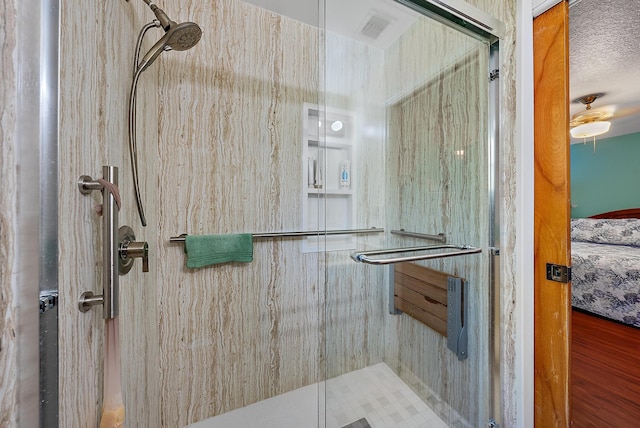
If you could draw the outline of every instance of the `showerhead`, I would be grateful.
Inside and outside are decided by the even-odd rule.
[[[165,46],[178,51],[188,50],[197,44],[201,38],[202,32],[199,26],[192,22],[185,22],[177,24],[173,23],[166,35],[168,39]]]
[[[150,5],[162,27],[165,29],[166,33],[145,55],[140,62],[138,69],[140,73],[150,66],[164,50],[172,50],[181,51],[190,49],[198,43],[202,35],[202,31],[198,25],[192,22],[184,22],[179,24],[173,21],[159,8],[155,4],[151,3]]]

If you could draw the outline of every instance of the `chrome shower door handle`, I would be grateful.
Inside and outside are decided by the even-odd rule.
[[[483,252],[481,248],[474,247],[466,245],[460,245],[448,244],[446,245],[437,245],[414,247],[397,248],[377,250],[359,251],[353,253],[349,256],[356,262],[365,263],[375,265],[381,265],[426,260],[474,254]],[[432,250],[439,250],[441,249],[452,249],[458,251],[448,251],[435,253],[431,253],[409,256],[405,256],[389,258],[379,258],[371,256],[387,255],[401,253],[429,251]]]

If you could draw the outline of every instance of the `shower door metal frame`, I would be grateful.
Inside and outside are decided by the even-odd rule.
[[[39,24],[42,11],[41,0],[25,0],[16,3],[15,70],[16,75],[15,86],[16,97],[15,114],[15,145],[16,179],[15,226],[14,241],[12,249],[16,252],[12,268],[16,271],[14,288],[16,292],[16,329],[17,363],[15,404],[17,408],[14,415],[19,426],[39,426],[39,388],[39,350],[38,341],[39,305],[38,300],[41,247],[39,231],[40,201],[38,187],[40,181],[39,148],[40,130],[38,126],[33,126],[33,118],[39,117],[40,109],[40,53],[41,31]]]
[[[501,322],[500,263],[499,258],[501,242],[500,226],[500,189],[498,180],[500,168],[500,82],[499,77],[502,60],[500,56],[500,39],[504,36],[505,28],[503,23],[478,9],[461,0],[394,0],[437,21],[488,44],[489,67],[487,71],[488,91],[488,188],[489,226],[488,247],[490,251],[489,260],[489,343],[489,382],[490,396],[488,405],[489,419],[486,424],[491,428],[496,428],[501,425],[503,409],[501,357]]]
[[[16,415],[19,426],[45,426],[54,428],[58,426],[58,309],[57,304],[58,282],[58,140],[59,0],[22,0],[16,3],[17,28],[16,33],[16,120],[17,208],[14,239],[17,300],[17,334],[18,362]]]
[[[490,223],[489,228],[488,244],[490,249],[489,274],[490,285],[489,290],[489,342],[490,401],[489,406],[491,418],[488,422],[490,428],[496,428],[501,425],[503,408],[501,358],[501,304],[500,255],[501,242],[500,225],[500,202],[502,198],[495,197],[501,193],[498,178],[500,174],[500,147],[499,143],[500,131],[500,82],[499,78],[500,70],[499,42],[497,41],[490,45],[489,62],[489,124],[488,141],[489,157],[488,171]]]
[[[39,349],[40,372],[39,376],[40,392],[40,427],[58,428],[59,401],[58,396],[59,375],[58,370],[58,262],[58,128],[59,46],[59,0],[41,0],[42,14],[41,18],[42,26],[40,56],[41,60],[40,79],[40,139],[39,143],[40,163],[40,219],[39,223],[40,249],[40,271],[39,280],[40,296],[44,296],[52,303],[46,312],[40,314]]]

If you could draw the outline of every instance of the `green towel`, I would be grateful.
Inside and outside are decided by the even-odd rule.
[[[211,265],[234,261],[241,262],[252,262],[253,258],[253,238],[251,234],[230,234],[226,235],[185,236],[185,251],[187,254],[187,268],[198,268]]]

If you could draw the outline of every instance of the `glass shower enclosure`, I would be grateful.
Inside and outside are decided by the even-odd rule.
[[[500,423],[498,295],[499,221],[497,210],[499,40],[503,24],[460,0],[323,0],[293,1],[188,0],[166,5],[178,19],[196,21],[204,30],[197,48],[160,59],[140,87],[139,131],[141,171],[150,226],[139,230],[123,144],[94,144],[93,131],[106,141],[125,141],[125,127],[118,120],[126,101],[125,92],[107,89],[128,87],[134,35],[150,18],[143,1],[106,2],[102,7],[63,4],[60,10],[61,63],[66,65],[59,84],[58,198],[68,210],[46,242],[58,241],[56,260],[77,260],[82,269],[64,264],[56,265],[61,304],[41,316],[41,331],[60,335],[48,357],[42,355],[41,420],[52,426],[93,426],[102,403],[102,313],[79,314],[76,299],[99,278],[97,232],[100,223],[75,188],[77,176],[102,163],[116,163],[122,172],[123,205],[121,218],[135,227],[141,240],[149,241],[150,273],[135,272],[121,279],[122,380],[127,426],[262,427],[477,427]],[[186,269],[184,248],[170,239],[179,235],[253,233],[253,261]],[[80,52],[99,52],[99,61],[85,62]],[[87,99],[96,86],[105,99]]]
[[[324,103],[326,119],[331,122],[332,111],[349,111],[352,136],[348,152],[352,174],[346,195],[340,182],[336,196],[328,184],[324,194],[325,229],[353,225],[357,228],[383,227],[385,233],[353,236],[349,248],[334,250],[326,243],[326,426],[342,427],[364,418],[372,426],[422,427],[427,426],[481,426],[497,422],[499,397],[492,383],[497,381],[496,339],[494,303],[497,266],[497,220],[495,208],[496,135],[498,24],[458,2],[399,1],[357,3],[326,1],[326,33],[324,43]],[[336,151],[344,151],[328,128],[320,150],[324,152],[327,175],[339,177],[342,170]],[[337,225],[331,214],[341,211],[339,203],[349,204],[349,216]]]
[[[317,230],[294,245],[304,263],[286,262],[286,267],[305,271],[308,281],[300,286],[313,292],[312,306],[287,308],[290,345],[309,356],[302,387],[272,394],[268,399],[194,424],[202,428],[258,423],[268,426],[379,427],[472,427],[496,424],[499,416],[499,363],[496,357],[498,315],[493,309],[497,300],[498,220],[495,208],[497,156],[498,48],[501,24],[463,2],[327,0],[319,3],[317,16],[311,3],[304,13],[276,2],[251,2],[277,12],[281,23],[292,18],[318,27],[317,44],[305,45],[304,58],[317,65],[317,95],[287,99],[282,109],[298,108],[301,122],[293,121],[299,133],[287,148],[299,156],[290,196],[301,198],[299,219],[290,221],[308,231]],[[297,286],[286,292],[303,298]],[[294,362],[289,369],[301,370]]]

